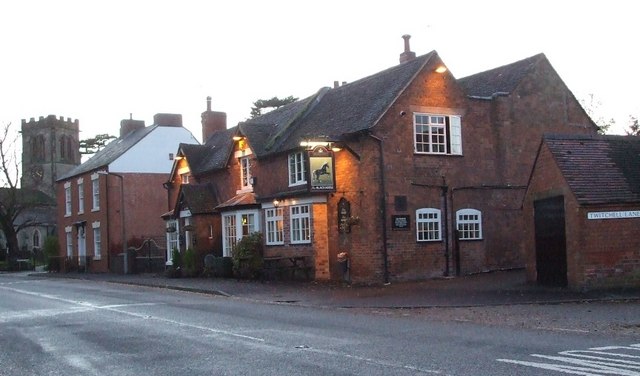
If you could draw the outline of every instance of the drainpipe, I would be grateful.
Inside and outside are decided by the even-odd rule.
[[[369,136],[378,142],[380,157],[380,166],[381,194],[382,221],[383,225],[382,229],[383,245],[383,279],[385,284],[389,284],[388,255],[387,240],[388,234],[387,236],[386,205],[386,184],[384,170],[385,163],[384,162],[383,143],[382,139],[370,133],[369,132]]]
[[[443,229],[443,233],[445,245],[445,258],[446,262],[445,277],[450,276],[450,247],[449,243],[448,214],[448,187],[446,184],[444,176],[443,177],[443,184],[441,188],[443,203],[443,207],[444,211],[443,215],[444,219],[442,222],[444,227]]]

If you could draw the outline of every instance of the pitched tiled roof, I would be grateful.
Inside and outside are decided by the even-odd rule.
[[[625,136],[545,136],[544,142],[552,153],[570,188],[580,204],[630,203],[640,202],[640,137]]]
[[[495,95],[512,93],[524,77],[531,72],[539,61],[547,59],[543,53],[506,65],[479,73],[459,79],[458,82],[468,96],[480,98],[490,98]]]
[[[152,125],[147,127],[141,128],[129,133],[123,137],[120,137],[107,144],[104,148],[92,156],[89,160],[74,168],[66,174],[59,178],[58,181],[62,180],[85,173],[110,164],[136,144],[152,131],[158,127],[158,125]]]
[[[185,207],[188,207],[191,213],[194,214],[211,213],[219,203],[219,201],[214,186],[209,183],[205,184],[182,184],[180,190],[181,188],[182,201]]]
[[[191,172],[195,175],[214,170],[226,167],[227,162],[233,147],[233,136],[237,131],[237,127],[233,127],[216,133],[210,136],[206,144],[202,145],[192,144],[180,144],[179,149],[188,161]]]
[[[282,107],[264,115],[248,121],[240,125],[240,130],[247,136],[252,149],[258,157],[273,153],[285,152],[299,147],[300,141],[324,139],[331,141],[341,140],[343,136],[369,129],[374,126],[382,115],[422,68],[436,53],[432,52],[405,63],[398,65],[373,75],[333,89],[324,88],[314,95]]]
[[[243,193],[240,193],[228,200],[222,203],[215,208],[217,209],[234,208],[240,206],[250,206],[257,205],[257,201],[253,192],[247,192]]]

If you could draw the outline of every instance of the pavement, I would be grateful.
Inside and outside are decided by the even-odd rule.
[[[398,308],[475,307],[532,304],[555,304],[577,302],[609,301],[613,302],[640,301],[640,288],[581,291],[535,285],[527,282],[524,270],[508,270],[450,278],[437,279],[415,282],[406,282],[364,286],[322,282],[237,280],[232,278],[168,278],[163,275],[149,274],[134,274],[124,275],[104,273],[99,274],[85,273],[63,273],[31,272],[29,276],[43,278],[65,278],[178,290],[265,302],[306,306],[342,308]]]

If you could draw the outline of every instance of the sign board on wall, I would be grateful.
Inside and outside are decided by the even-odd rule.
[[[587,212],[587,218],[591,220],[600,219],[615,219],[636,218],[640,218],[640,210],[634,210],[630,211],[618,211],[596,212]]]
[[[309,167],[310,177],[309,181],[310,187],[310,191],[330,192],[335,191],[335,174],[333,153],[324,146],[316,146],[313,150],[309,151]]]
[[[392,215],[392,229],[395,230],[409,230],[410,228],[410,216],[408,215]]]

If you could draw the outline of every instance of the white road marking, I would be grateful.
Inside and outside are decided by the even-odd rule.
[[[640,344],[633,344],[628,346],[613,346],[597,347],[586,350],[569,350],[558,352],[559,356],[536,354],[531,354],[532,357],[549,361],[550,362],[537,362],[509,359],[496,359],[500,362],[543,369],[555,371],[562,373],[590,376],[619,375],[624,376],[640,376],[640,362],[632,359],[640,359]],[[636,355],[620,352],[622,350],[627,350],[630,352],[638,352]]]

